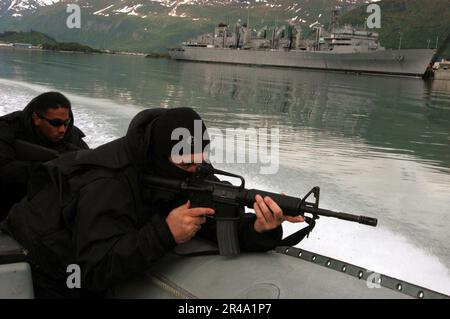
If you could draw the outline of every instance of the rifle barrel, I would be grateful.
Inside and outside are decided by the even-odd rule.
[[[314,213],[321,216],[332,217],[348,221],[356,222],[362,224],[375,227],[377,226],[377,219],[375,218],[364,216],[354,215],[346,213],[340,212],[335,212],[330,210],[318,208],[319,209],[309,208],[304,208],[303,211],[314,214]]]

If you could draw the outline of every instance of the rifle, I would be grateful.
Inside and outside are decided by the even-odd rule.
[[[58,157],[59,153],[55,150],[51,149],[35,144],[21,140],[17,139],[14,142],[14,146],[16,154],[16,158],[19,160],[30,161],[42,162],[46,162],[54,159]]]
[[[243,207],[253,208],[256,194],[271,197],[280,207],[285,215],[292,216],[303,215],[310,225],[291,236],[291,239],[295,239],[296,243],[289,245],[294,245],[306,236],[313,228],[316,220],[321,216],[332,217],[375,227],[377,223],[377,219],[371,217],[361,216],[319,208],[320,187],[314,187],[302,198],[287,196],[256,189],[245,189],[245,180],[242,176],[215,169],[210,165],[200,165],[193,176],[184,180],[179,180],[147,175],[142,177],[145,187],[155,190],[186,196],[191,201],[191,207],[206,207],[215,209],[214,217],[217,227],[217,240],[221,256],[232,256],[240,253],[237,230],[240,213]],[[214,174],[236,178],[241,182],[238,187],[227,182],[212,180],[208,178]],[[306,201],[312,194],[315,198],[314,202]],[[304,215],[308,212],[312,217]]]

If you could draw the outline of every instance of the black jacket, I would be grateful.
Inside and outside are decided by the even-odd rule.
[[[28,181],[31,172],[36,163],[31,161],[17,160],[14,144],[14,140],[19,139],[48,148],[55,150],[61,153],[88,148],[86,143],[81,139],[85,136],[77,127],[73,126],[73,114],[70,112],[71,121],[64,138],[59,144],[51,143],[40,136],[35,129],[32,123],[32,112],[30,104],[22,111],[17,111],[0,117],[0,221],[4,219],[11,206],[25,196]]]
[[[147,191],[144,199],[143,192],[145,188],[140,179],[141,174],[152,174],[151,154],[148,153],[151,130],[151,122],[165,111],[164,109],[153,109],[141,112],[133,119],[126,136],[93,150],[70,153],[43,165],[32,178],[27,198],[13,207],[5,224],[7,231],[26,248],[30,251],[30,256],[37,278],[45,278],[46,283],[36,289],[52,289],[56,291],[55,295],[70,296],[65,285],[67,276],[66,267],[70,264],[77,264],[81,267],[82,287],[90,293],[100,293],[113,285],[147,269],[150,265],[176,246],[175,241],[165,220],[170,210],[183,204],[184,198],[165,198],[163,194],[151,193]],[[281,238],[281,227],[271,232],[259,234],[254,229],[255,214],[245,214],[240,223],[239,230],[240,243],[243,250],[258,251],[265,251],[273,248]],[[208,221],[204,228],[203,235],[211,239],[215,237],[214,222]]]

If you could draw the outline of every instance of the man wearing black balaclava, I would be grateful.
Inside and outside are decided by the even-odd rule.
[[[176,178],[184,178],[192,174],[205,156],[204,148],[209,142],[204,125],[196,112],[188,108],[172,109],[154,109],[142,111],[133,119],[125,136],[95,149],[65,155],[42,166],[34,175],[30,184],[27,197],[14,207],[2,227],[29,251],[28,255],[32,269],[36,297],[88,297],[101,295],[110,287],[136,274],[144,272],[147,268],[178,244],[188,241],[197,234],[211,239],[215,238],[213,222],[204,217],[215,213],[212,209],[204,207],[191,208],[188,199],[147,189],[141,178],[145,174]],[[281,238],[282,233],[280,225],[283,220],[301,222],[303,218],[289,219],[271,199],[257,196],[254,208],[257,214],[243,214],[239,226],[239,240],[242,250],[253,251],[265,251],[273,248]],[[81,289],[68,289],[66,285],[67,274],[66,269],[69,264],[78,264],[81,269]],[[178,129],[189,134],[188,143],[195,152],[171,154],[177,142],[172,135]]]

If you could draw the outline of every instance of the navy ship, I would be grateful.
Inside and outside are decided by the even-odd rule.
[[[263,66],[314,69],[332,71],[338,71],[419,77],[424,74],[435,53],[434,49],[401,49],[401,43],[398,49],[386,49],[380,45],[378,33],[365,30],[358,30],[350,26],[333,28],[329,32],[320,26],[315,26],[315,39],[305,39],[304,34],[301,27],[291,25],[271,28],[265,27],[256,32],[249,27],[247,22],[242,25],[238,22],[233,28],[226,24],[219,24],[212,33],[205,34],[183,43],[178,47],[169,49],[169,53],[172,59],[216,63],[224,63]]]

